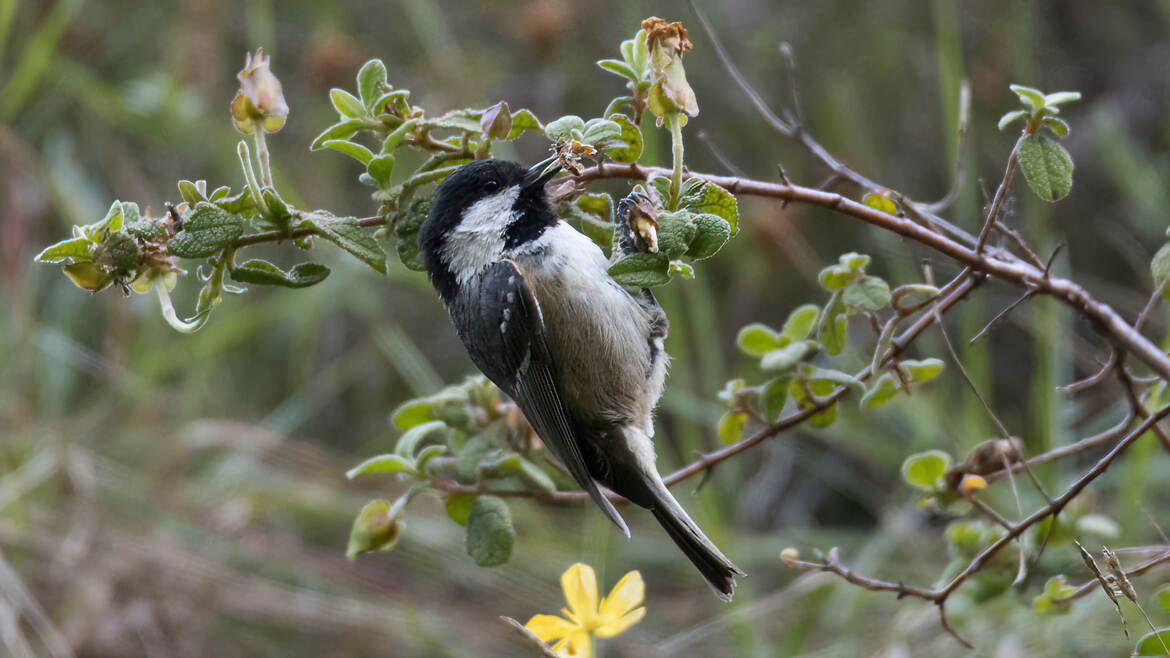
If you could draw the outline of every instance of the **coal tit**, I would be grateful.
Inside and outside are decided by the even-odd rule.
[[[668,490],[655,466],[652,414],[662,392],[669,357],[662,349],[668,326],[666,315],[648,290],[629,292],[608,275],[609,260],[595,243],[553,214],[544,186],[557,171],[528,170],[513,162],[481,159],[458,168],[438,186],[431,211],[419,231],[421,253],[429,278],[441,297],[474,364],[513,399],[547,447],[603,511],[628,537],[630,530],[598,486],[598,482],[650,511],[723,600],[731,600],[737,574],[743,575],[698,528]],[[619,243],[630,249],[629,235]]]

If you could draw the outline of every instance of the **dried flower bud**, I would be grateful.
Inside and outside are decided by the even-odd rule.
[[[263,54],[262,48],[258,48],[255,54],[250,53],[246,55],[245,67],[237,75],[242,86],[231,102],[231,112],[235,128],[243,134],[251,134],[255,128],[256,123],[260,124],[265,132],[275,132],[281,129],[287,120],[289,109],[283,95],[281,83],[269,68],[270,57]]]
[[[1102,553],[1117,590],[1121,592],[1124,596],[1133,602],[1137,602],[1136,591],[1124,570],[1122,568],[1115,552],[1105,546],[1102,546]]]
[[[652,84],[648,97],[648,106],[655,115],[662,117],[668,114],[683,113],[692,117],[697,116],[699,110],[694,92],[687,81],[682,59],[684,54],[694,46],[687,37],[687,31],[680,22],[668,23],[657,16],[643,20],[642,27],[647,36],[646,44],[649,51],[649,74]]]

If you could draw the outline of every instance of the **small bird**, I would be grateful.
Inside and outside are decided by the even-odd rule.
[[[438,186],[431,211],[419,231],[421,254],[430,279],[449,312],[459,335],[475,365],[516,403],[543,442],[616,526],[629,537],[625,522],[599,487],[599,483],[650,511],[723,600],[730,601],[739,569],[709,540],[670,493],[655,466],[652,413],[662,392],[669,358],[662,348],[668,326],[667,317],[648,289],[630,293],[608,275],[608,258],[594,242],[554,215],[544,187],[560,168],[527,170],[515,162],[480,159],[458,168]],[[636,245],[627,228],[619,243],[627,251]]]

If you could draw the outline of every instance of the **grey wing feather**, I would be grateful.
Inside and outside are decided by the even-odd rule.
[[[573,427],[560,395],[556,381],[556,366],[548,348],[543,320],[538,303],[517,266],[511,260],[492,264],[480,274],[475,284],[464,288],[477,292],[456,299],[455,303],[468,305],[459,313],[453,313],[458,331],[474,363],[495,383],[513,398],[544,443],[565,465],[571,475],[627,537],[630,533],[624,521],[593,479],[581,453]]]

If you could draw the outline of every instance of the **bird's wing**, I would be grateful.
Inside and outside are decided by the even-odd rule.
[[[548,348],[544,323],[539,305],[517,264],[503,260],[488,267],[466,289],[473,292],[458,297],[454,303],[467,305],[458,313],[452,313],[458,331],[473,361],[486,376],[512,397],[545,444],[565,465],[571,475],[613,522],[629,537],[629,531],[624,521],[593,480],[582,456],[574,430],[557,385],[557,367]]]

